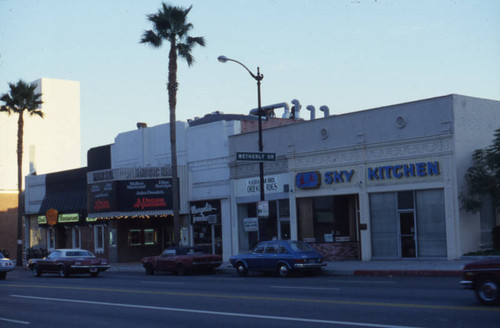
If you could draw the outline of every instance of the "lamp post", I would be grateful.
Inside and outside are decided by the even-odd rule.
[[[252,73],[245,65],[238,61],[233,59],[228,58],[225,56],[219,56],[218,61],[222,63],[226,63],[227,61],[231,61],[236,63],[240,65],[245,68],[248,72],[257,82],[258,109],[258,140],[259,152],[263,152],[262,124],[262,119],[261,96],[261,81],[264,75],[260,74],[260,71],[259,67],[257,67],[257,74]],[[265,200],[264,185],[264,167],[262,161],[259,162],[260,186],[260,200],[263,201]]]

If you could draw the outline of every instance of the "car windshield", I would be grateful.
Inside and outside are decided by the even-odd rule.
[[[59,251],[54,251],[50,253],[47,257],[49,259],[55,258],[60,256],[61,254],[61,252]]]
[[[290,242],[290,246],[292,250],[299,252],[307,252],[315,250],[311,247],[311,246],[304,242],[300,242],[298,241],[296,242]]]

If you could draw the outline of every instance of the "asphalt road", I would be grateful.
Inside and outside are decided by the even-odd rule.
[[[252,275],[242,278],[230,273],[207,275],[176,276],[169,274],[156,274],[149,277],[142,273],[107,272],[96,278],[84,275],[65,278],[47,274],[35,279],[28,270],[9,273],[7,279],[0,281],[0,327],[86,327],[288,327],[498,327],[500,323],[500,307],[485,307],[478,304],[472,291],[458,289],[459,277],[414,277],[302,276],[286,278]]]

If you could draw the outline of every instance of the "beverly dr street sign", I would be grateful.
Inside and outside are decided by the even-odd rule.
[[[276,161],[276,153],[251,152],[237,152],[236,155],[236,159],[239,161]]]

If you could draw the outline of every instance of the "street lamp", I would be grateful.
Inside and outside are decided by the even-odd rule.
[[[253,74],[245,65],[238,61],[233,59],[228,58],[225,56],[219,56],[218,61],[222,63],[226,63],[227,61],[231,61],[237,63],[246,69],[251,76],[257,81],[258,108],[258,135],[259,139],[258,140],[259,152],[263,152],[262,124],[262,119],[261,96],[261,91],[260,87],[263,76],[260,72],[260,68],[257,66],[257,75]],[[259,162],[260,184],[260,200],[263,201],[265,200],[264,185],[264,170],[263,161]]]

